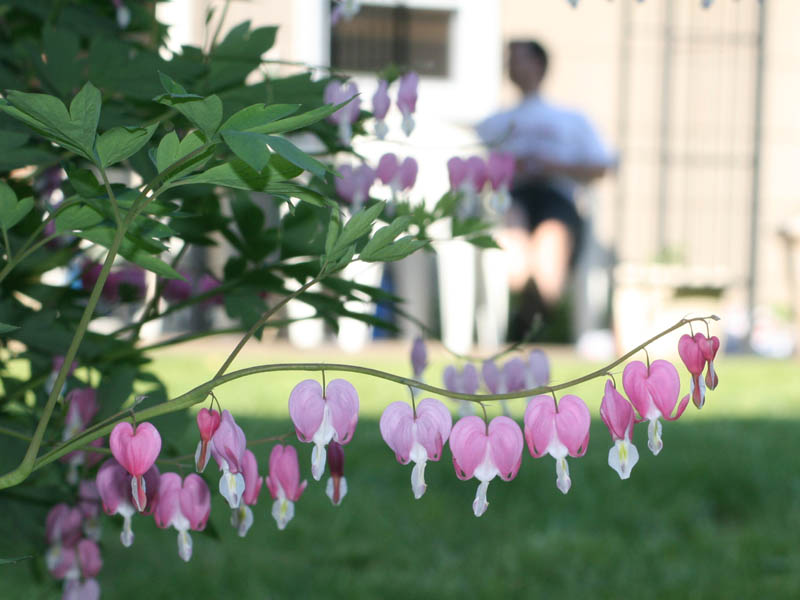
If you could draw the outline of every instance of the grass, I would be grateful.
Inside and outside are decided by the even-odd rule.
[[[409,397],[403,387],[362,377],[351,377],[359,392],[363,409],[355,437],[346,448],[346,470],[350,491],[340,507],[332,507],[324,493],[324,482],[312,482],[296,507],[296,517],[281,533],[270,516],[271,501],[265,489],[255,510],[256,523],[243,541],[228,524],[230,510],[214,492],[210,531],[194,535],[194,557],[187,565],[178,558],[175,530],[159,531],[148,517],[134,518],[135,543],[129,550],[119,545],[119,521],[106,518],[102,543],[105,564],[100,576],[104,598],[183,597],[262,599],[317,598],[796,598],[800,596],[800,374],[796,363],[726,357],[718,363],[721,384],[700,413],[691,407],[679,422],[664,424],[664,451],[656,458],[647,451],[645,426],[637,427],[635,441],[642,456],[629,481],[621,481],[606,463],[610,437],[599,419],[593,423],[589,453],[582,459],[569,459],[573,488],[565,497],[555,487],[555,462],[549,458],[535,460],[525,451],[519,476],[509,484],[496,479],[489,487],[490,508],[479,520],[472,515],[471,504],[478,482],[456,480],[448,449],[440,463],[428,463],[426,496],[415,502],[410,489],[410,466],[400,466],[380,438],[376,420],[387,403]],[[285,402],[298,374],[269,374],[220,387],[218,398],[235,413],[251,439],[291,431]],[[44,507],[28,511],[12,494],[0,495],[0,557],[41,553]],[[193,354],[163,353],[153,365],[175,395],[204,380],[223,359],[222,351],[199,346]],[[0,598],[59,598],[59,587],[44,574],[40,585],[32,585],[31,573],[41,568],[41,557],[0,567]],[[397,348],[356,359],[325,353],[327,361],[353,362],[404,374],[409,368]],[[262,345],[247,353],[237,365],[322,358]],[[167,419],[161,431],[170,444],[186,454],[196,445],[195,432],[180,419]],[[581,374],[594,366],[560,354],[555,360],[554,381]],[[575,389],[597,413],[603,381],[598,380]],[[304,477],[309,477],[310,446],[297,443]],[[444,359],[440,355],[431,369],[430,381],[439,382]],[[253,447],[264,471],[270,444]],[[210,467],[204,476],[215,491],[217,474]]]

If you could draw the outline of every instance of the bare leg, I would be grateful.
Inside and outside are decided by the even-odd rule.
[[[568,276],[570,256],[573,248],[573,241],[571,232],[563,222],[553,219],[548,219],[541,222],[531,234],[527,245],[527,258],[528,272],[534,281],[544,302],[551,306],[557,302],[563,292]]]
[[[527,257],[530,234],[527,225],[527,219],[523,211],[517,205],[513,205],[506,216],[506,227],[495,234],[498,243],[505,255],[506,267],[508,271],[508,283],[511,290],[517,292],[523,289],[530,276]]]

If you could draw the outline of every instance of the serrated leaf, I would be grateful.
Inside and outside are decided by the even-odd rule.
[[[222,138],[234,154],[245,162],[257,171],[261,171],[266,166],[270,159],[271,154],[267,146],[268,136],[256,133],[231,130],[223,130],[221,133]]]
[[[403,231],[407,228],[411,221],[410,217],[403,216],[397,218],[389,225],[379,229],[367,243],[361,251],[361,255],[368,255],[388,245]]]
[[[12,325],[0,322],[0,334],[5,334],[19,329],[19,327],[17,326]]]
[[[223,130],[234,130],[245,131],[257,127],[262,126],[292,114],[299,109],[300,104],[274,104],[270,105],[262,104],[258,104],[249,106],[240,110],[227,119],[220,129]]]
[[[33,209],[34,203],[31,197],[24,198],[18,201],[15,193],[12,188],[4,182],[0,181],[0,227],[6,230],[10,229],[19,222]]]
[[[271,148],[290,162],[303,169],[306,170],[319,177],[323,177],[328,168],[323,164],[299,149],[299,148],[289,141],[283,138],[275,136],[265,136]]]
[[[115,127],[99,136],[96,146],[101,165],[107,167],[128,158],[140,150],[150,139],[157,128],[157,123],[146,127]]]
[[[399,260],[406,257],[429,244],[429,240],[420,240],[407,236],[396,241],[380,249],[366,255],[362,252],[359,256],[359,259],[366,262],[389,262]]]
[[[378,202],[369,207],[364,208],[353,215],[343,228],[341,233],[335,244],[331,253],[335,255],[343,250],[348,246],[370,231],[373,223],[382,212],[385,205],[385,202]]]

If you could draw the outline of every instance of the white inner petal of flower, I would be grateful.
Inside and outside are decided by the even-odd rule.
[[[283,496],[275,500],[272,507],[272,515],[276,522],[279,530],[284,530],[289,521],[294,517],[294,503]]]
[[[244,477],[241,473],[233,474],[229,472],[226,468],[220,478],[219,487],[220,494],[224,497],[232,509],[238,508],[241,503],[241,499],[245,489]],[[227,463],[223,464],[227,467]]]
[[[320,480],[324,472],[326,460],[326,451],[325,447],[334,437],[335,433],[329,408],[326,402],[324,408],[322,421],[311,439],[314,444],[312,451],[312,475],[316,482]]]
[[[193,546],[192,539],[187,530],[179,530],[178,537],[178,549],[179,555],[183,560],[187,562],[191,559]]]
[[[566,458],[563,456],[556,459],[557,483],[557,487],[563,494],[567,494],[571,486],[571,480],[569,474],[569,467]]]
[[[476,517],[482,516],[485,512],[489,504],[486,497],[489,483],[488,481],[481,481],[476,492],[475,498],[473,502],[473,511]]]
[[[659,420],[657,418],[649,421],[648,430],[648,447],[654,455],[657,455],[663,447],[663,443],[661,438],[662,430],[662,426]]]
[[[123,527],[122,531],[120,535],[120,540],[124,547],[129,547],[133,544],[134,538],[134,534],[131,526],[132,514],[123,514]]]
[[[340,505],[348,490],[346,478],[343,476],[339,478],[339,494],[338,501],[334,501],[334,482],[333,477],[329,477],[326,487],[326,494],[334,505],[336,506]]]
[[[617,472],[622,480],[628,479],[633,468],[638,461],[639,456],[637,448],[627,440],[621,439],[616,439],[613,447],[609,450],[608,461],[609,466]]]
[[[237,530],[239,537],[245,537],[254,521],[253,511],[246,504],[242,503],[239,508],[234,510],[232,514],[231,523]]]

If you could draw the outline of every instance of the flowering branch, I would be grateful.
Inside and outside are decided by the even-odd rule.
[[[260,373],[284,371],[320,372],[329,371],[350,372],[374,377],[407,386],[411,386],[442,396],[479,403],[490,401],[524,398],[566,389],[587,381],[607,375],[610,371],[642,350],[648,345],[673,331],[693,322],[720,319],[715,314],[702,317],[685,318],[647,340],[611,363],[580,377],[551,386],[542,386],[503,394],[467,394],[455,392],[412,379],[376,369],[354,365],[331,363],[283,363],[253,366],[215,377],[180,396],[136,413],[138,420],[143,421],[162,415],[185,409],[204,400],[214,388],[240,378]],[[134,420],[132,416],[124,416],[116,420],[108,420],[102,424],[87,428],[83,432],[43,455],[36,460],[32,470],[36,470],[110,432],[118,422]],[[0,489],[12,486],[3,477],[0,481]]]

